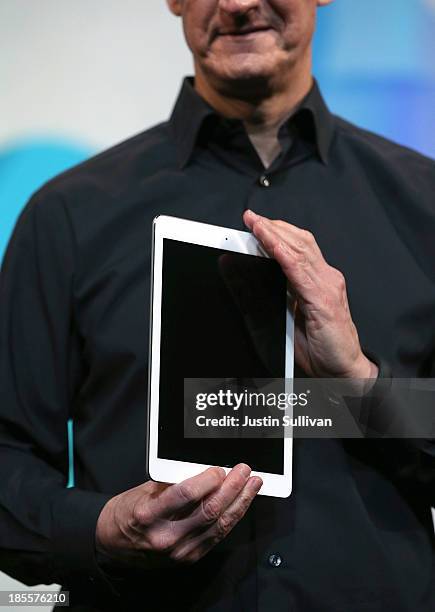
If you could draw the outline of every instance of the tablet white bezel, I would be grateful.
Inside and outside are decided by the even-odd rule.
[[[193,244],[212,247],[245,254],[268,257],[260,247],[255,237],[250,233],[168,216],[157,216],[153,223],[153,249],[151,291],[149,381],[147,456],[147,474],[155,481],[174,483],[196,475],[210,466],[209,465],[161,458],[157,457],[158,441],[160,359],[163,244],[165,238]],[[284,437],[284,471],[282,475],[263,472],[251,472],[262,478],[263,484],[259,494],[277,497],[289,497],[292,489],[292,437]],[[292,314],[288,308],[286,324],[285,374],[287,381],[293,377],[294,343],[294,322]],[[224,466],[225,472],[229,472],[230,468]],[[292,416],[291,411],[284,413]]]

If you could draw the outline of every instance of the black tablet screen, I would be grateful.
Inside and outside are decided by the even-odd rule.
[[[172,240],[164,238],[163,251],[159,403],[159,431],[158,454],[160,458],[231,467],[239,462],[248,463],[254,471],[283,474],[283,440],[278,438],[262,439],[204,439],[184,437],[184,416],[183,403],[185,378],[285,378],[286,310],[286,279],[277,263],[270,259]]]

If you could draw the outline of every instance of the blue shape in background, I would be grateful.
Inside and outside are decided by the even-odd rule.
[[[31,142],[23,142],[10,148],[0,156],[0,263],[11,232],[22,208],[33,192],[49,179],[68,168],[82,161],[89,156],[89,151],[71,144],[52,141],[48,142],[31,140]],[[73,434],[73,422],[70,418],[67,423],[68,451],[69,465],[67,487],[74,487]]]
[[[434,120],[435,98],[435,1],[431,7],[428,0],[354,0],[348,2],[338,1],[318,12],[318,23],[314,47],[314,71],[329,107],[335,113],[363,127],[435,158],[435,129]]]
[[[80,162],[90,155],[90,150],[64,142],[31,139],[31,141],[23,141],[7,148],[4,152],[0,152],[0,262],[15,222],[22,208],[33,192],[49,179],[66,169]]]

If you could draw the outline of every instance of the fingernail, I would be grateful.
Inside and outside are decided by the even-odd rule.
[[[259,215],[255,213],[255,212],[250,209],[246,209],[248,210],[246,211],[252,218],[256,218],[260,216]]]
[[[217,467],[211,469],[215,469],[218,473],[219,475],[222,479],[226,477],[226,473],[224,469],[224,468],[216,466]]]
[[[248,477],[251,472],[251,468],[246,464],[239,464],[238,467],[239,470],[243,476]]]
[[[249,483],[249,487],[253,490],[257,492],[261,489],[263,483],[261,478],[257,477],[252,477]]]

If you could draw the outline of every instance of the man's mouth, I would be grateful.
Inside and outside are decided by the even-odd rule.
[[[257,26],[248,26],[239,28],[227,29],[221,29],[216,32],[216,37],[224,37],[241,38],[246,37],[260,33],[271,31],[273,29],[267,25],[259,25]]]

